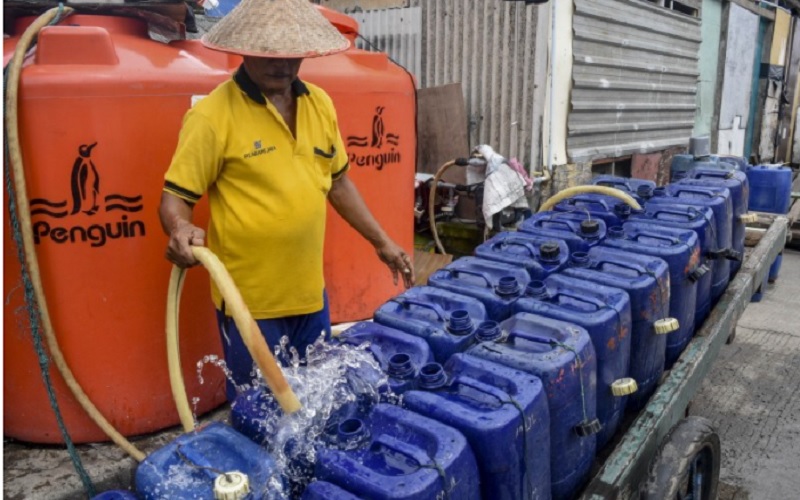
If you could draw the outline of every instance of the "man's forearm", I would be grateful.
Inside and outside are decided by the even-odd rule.
[[[182,199],[166,192],[162,192],[161,202],[159,208],[159,216],[162,227],[164,231],[167,235],[171,235],[179,225],[192,222],[193,210],[192,206]]]

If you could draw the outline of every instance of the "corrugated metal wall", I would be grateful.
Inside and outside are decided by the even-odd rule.
[[[572,106],[568,122],[568,154],[572,162],[616,157],[665,149],[670,146],[687,144],[695,121],[699,47],[702,39],[699,19],[661,8],[640,0],[575,0],[574,29],[574,58]]]
[[[412,8],[376,10],[348,14],[360,23],[360,35],[369,41],[369,45],[359,38],[356,44],[361,49],[369,50],[373,47],[390,55],[391,58],[419,78],[422,71],[422,61],[421,57],[422,45],[422,16],[420,7],[410,7]]]
[[[533,127],[534,59],[538,8],[519,2],[504,2],[496,0],[411,0],[411,8],[369,12],[354,15],[362,24],[362,34],[401,63],[412,49],[403,44],[416,43],[414,36],[404,37],[396,35],[408,29],[401,26],[398,19],[412,19],[410,12],[415,8],[420,9],[421,48],[419,69],[407,66],[417,77],[422,88],[454,83],[462,83],[469,122],[469,138],[472,145],[486,143],[505,156],[516,157],[526,162],[530,162]],[[387,44],[381,45],[380,40],[388,35]]]

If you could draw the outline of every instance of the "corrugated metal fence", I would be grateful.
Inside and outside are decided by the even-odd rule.
[[[409,8],[351,14],[362,23],[362,36],[413,72],[422,88],[460,82],[463,89],[469,123],[469,140],[472,145],[488,143],[502,154],[529,162],[533,128],[533,108],[535,35],[538,9],[520,2],[504,2],[496,0],[412,0]]]
[[[674,145],[687,144],[694,125],[698,73],[698,55],[701,39],[699,19],[654,6],[640,0],[575,0],[574,31],[574,58],[572,106],[568,122],[568,154],[572,162],[623,156],[634,153],[661,150]]]

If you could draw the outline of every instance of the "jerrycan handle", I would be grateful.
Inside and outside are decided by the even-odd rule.
[[[574,224],[570,223],[573,221],[567,221],[550,217],[552,218],[543,218],[536,221],[537,226],[542,227],[544,223],[548,223],[563,226],[571,232],[574,228]]]
[[[659,208],[653,211],[653,217],[656,218],[660,214],[666,214],[686,217],[688,221],[691,220],[686,212],[675,209],[668,208],[664,207],[665,208]],[[699,215],[699,212],[696,212],[695,215]]]
[[[595,306],[599,310],[604,308],[607,304],[600,300],[590,297],[584,297],[570,292],[566,292],[559,290],[554,294],[554,298],[560,295],[563,296],[568,297],[580,302]]]
[[[214,479],[219,475],[213,463],[201,452],[197,450],[191,445],[185,446],[181,444],[177,444],[176,449],[176,454],[180,457],[182,461],[186,462],[205,473],[209,478]]]
[[[497,243],[494,248],[499,248],[503,246],[519,246],[524,248],[527,250],[531,257],[536,257],[536,253],[535,248],[532,244],[525,240],[521,238],[509,238]]]
[[[418,466],[425,466],[432,462],[431,458],[425,452],[418,448],[407,444],[390,435],[384,434],[380,434],[374,438],[371,451],[376,452],[382,447],[405,456],[417,462]]]
[[[478,277],[482,279],[486,282],[488,288],[493,288],[490,278],[483,273],[476,271],[461,269],[444,268],[440,270],[450,273],[452,275],[464,274]]]
[[[661,240],[666,241],[672,244],[676,244],[676,240],[672,238],[655,234],[650,233],[645,235],[639,232],[638,232],[631,236],[637,243],[640,237],[645,236],[649,238]]]
[[[455,377],[453,384],[459,384],[476,390],[496,398],[501,403],[503,403],[510,399],[509,395],[497,388],[488,384],[479,381],[471,377],[463,375],[460,375]]]
[[[439,321],[445,322],[446,320],[444,310],[438,305],[414,299],[403,297],[396,297],[389,300],[401,305],[403,307],[407,308],[412,305],[431,310],[436,314]]]
[[[512,330],[507,334],[507,339],[518,338],[532,342],[550,345],[552,347],[554,347],[558,341],[550,338],[544,337],[519,330]]]
[[[641,275],[649,274],[647,270],[644,266],[636,264],[620,261],[611,261],[604,258],[598,258],[597,262],[599,268],[604,264],[614,265],[615,266],[620,267],[631,270],[638,273],[641,277]]]

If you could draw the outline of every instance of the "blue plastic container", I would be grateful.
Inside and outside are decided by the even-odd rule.
[[[717,257],[714,264],[720,268],[716,272],[723,274],[726,270],[730,278],[731,271],[730,260],[742,260],[743,255],[734,249],[732,243],[733,215],[733,208],[730,192],[726,187],[701,186],[682,184],[672,184],[662,188],[658,188],[647,204],[671,205],[678,204],[712,208],[715,225],[714,231],[717,237]],[[712,284],[711,299],[712,307],[724,293],[727,281],[723,287],[722,281],[718,280]]]
[[[669,318],[669,269],[664,259],[602,247],[595,247],[587,254],[578,253],[573,254],[571,264],[560,273],[568,277],[620,289],[628,293],[632,315],[630,358],[629,375],[637,382],[638,390],[629,396],[627,408],[637,410],[642,409],[654,391],[663,373],[667,338],[665,334],[658,334],[655,326],[656,321]]]
[[[781,214],[789,213],[791,202],[792,169],[779,165],[759,165],[748,168],[747,175],[750,185],[749,210]]]
[[[632,195],[637,195],[645,198],[650,195],[656,186],[655,182],[648,180],[606,175],[601,175],[593,178],[591,182],[594,185],[616,188]]]
[[[247,475],[251,492],[246,499],[284,499],[282,493],[274,491],[270,485],[270,479],[279,474],[274,461],[267,451],[230,427],[221,423],[215,422],[197,431],[182,435],[169,444],[149,455],[137,468],[135,480],[137,492],[146,500],[156,499],[171,500],[182,498],[213,498],[214,483],[221,471],[226,472],[238,471]]]
[[[475,249],[475,255],[480,258],[526,269],[531,279],[542,279],[564,267],[569,259],[569,249],[564,241],[549,237],[543,237],[521,232],[504,232],[496,235]]]
[[[605,223],[607,227],[619,226],[624,222],[617,213],[616,206],[622,204],[621,200],[615,197],[611,196],[592,193],[588,193],[575,196],[564,200],[558,203],[554,208],[555,211],[564,212],[568,212],[589,213],[592,217],[602,219]]]
[[[362,500],[362,498],[354,495],[329,482],[321,481],[314,481],[308,485],[300,499],[303,500]]]
[[[727,188],[731,194],[733,214],[732,225],[732,246],[739,254],[744,255],[744,243],[746,226],[741,217],[749,212],[749,181],[744,171],[734,170],[724,170],[696,168],[690,171],[680,183],[691,185],[719,186]],[[730,263],[731,271],[731,278],[741,269],[741,260],[735,260]]]
[[[493,321],[502,321],[511,315],[513,302],[522,294],[530,279],[527,271],[517,265],[510,265],[474,257],[463,257],[435,272],[429,277],[428,285],[477,299],[485,306],[487,318]]]
[[[728,262],[718,249],[717,244],[715,218],[711,208],[698,205],[664,204],[647,204],[644,211],[634,212],[628,217],[628,221],[653,224],[664,227],[694,231],[697,235],[701,252],[700,261],[709,271],[698,278],[697,285],[695,319],[695,328],[700,328],[710,313],[714,289],[724,291],[730,279]]]
[[[421,338],[384,325],[373,322],[360,322],[346,330],[337,338],[340,342],[352,345],[360,345],[368,341],[370,351],[379,363],[382,369],[389,377],[389,387],[394,394],[401,394],[415,387],[418,374],[421,367],[433,361],[433,354],[427,342]]]
[[[138,496],[132,492],[125,490],[111,490],[99,494],[93,497],[92,496],[92,500],[138,500]]]
[[[521,313],[501,323],[498,329],[488,328],[481,331],[477,337],[478,343],[466,352],[471,355],[493,361],[538,376],[542,382],[548,403],[550,418],[550,461],[551,493],[554,500],[572,499],[588,477],[596,452],[596,434],[601,426],[596,418],[596,360],[593,346],[586,330],[573,324],[537,315]]]
[[[612,385],[629,376],[631,337],[631,309],[628,294],[620,289],[587,282],[583,280],[557,274],[549,277],[543,281],[532,281],[526,291],[526,295],[515,303],[515,312],[526,312],[573,323],[586,329],[592,341],[596,355],[598,375],[597,386],[597,417],[603,427],[597,437],[598,450],[603,448],[611,439],[619,427],[627,401],[627,396],[615,396],[612,392]]]
[[[654,257],[662,258],[668,264],[670,271],[670,316],[679,322],[679,329],[668,334],[665,358],[665,369],[671,368],[693,336],[694,330],[697,289],[697,282],[703,275],[697,234],[693,231],[689,231],[653,225],[649,223],[635,222],[627,222],[620,228],[612,228],[603,246]]]
[[[377,323],[392,327],[423,339],[427,341],[437,362],[444,363],[453,354],[463,351],[472,344],[476,327],[487,319],[486,310],[483,304],[477,299],[439,288],[423,286],[412,288],[385,303],[375,312],[374,319]]]
[[[554,238],[565,241],[569,248],[570,252],[586,252],[590,248],[599,244],[606,235],[606,225],[603,220],[591,217],[585,213],[569,212],[543,211],[535,214],[523,222],[519,231],[543,237]]]
[[[349,418],[338,423],[335,434],[328,445],[318,447],[315,469],[315,479],[332,483],[357,496],[370,499],[425,500],[437,500],[442,498],[480,500],[477,465],[473,454],[465,438],[459,431],[434,420],[393,405],[379,404],[361,418]]]
[[[778,280],[780,270],[782,263],[782,258],[783,256],[781,251],[778,255],[769,270],[768,277],[768,282],[773,283]]]
[[[455,354],[444,367],[436,362],[423,367],[418,390],[409,391],[404,396],[403,405],[411,411],[434,419],[459,430],[467,439],[477,459],[482,498],[502,500],[531,499],[550,499],[550,426],[547,400],[540,379],[534,375],[467,354]]]

